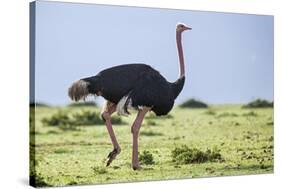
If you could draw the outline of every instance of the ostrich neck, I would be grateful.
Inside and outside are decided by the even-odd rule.
[[[176,34],[176,40],[178,52],[179,60],[179,76],[180,78],[184,76],[185,76],[185,71],[184,58],[182,44],[182,35],[181,35],[182,33],[177,31]]]

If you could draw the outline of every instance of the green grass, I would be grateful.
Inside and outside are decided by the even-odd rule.
[[[151,115],[145,121],[140,131],[139,144],[139,151],[143,161],[150,160],[151,164],[142,164],[143,169],[134,172],[131,167],[132,139],[130,126],[135,117],[135,113],[128,117],[122,117],[122,124],[113,126],[122,151],[108,168],[105,160],[112,147],[106,128],[103,124],[97,125],[82,125],[73,130],[63,130],[57,127],[42,124],[42,119],[51,117],[59,111],[66,112],[70,115],[87,111],[100,111],[94,107],[66,107],[62,108],[48,107],[36,107],[36,117],[30,121],[35,124],[35,128],[31,133],[36,139],[31,141],[31,150],[35,152],[35,161],[32,172],[34,178],[40,186],[56,186],[80,184],[91,184],[125,182],[171,179],[217,176],[273,173],[273,152],[274,148],[273,141],[273,108],[242,109],[240,105],[220,105],[218,106],[209,106],[210,110],[202,109],[184,109],[176,107],[172,110],[169,117],[157,118]],[[194,158],[208,156],[209,150],[216,149],[222,161],[188,161],[190,157]],[[174,161],[173,156],[173,151],[182,147],[187,146],[184,161]],[[190,153],[188,149],[195,149],[195,153]]]

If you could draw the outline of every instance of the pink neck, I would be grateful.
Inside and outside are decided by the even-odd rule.
[[[185,70],[184,61],[183,50],[181,40],[181,32],[176,31],[176,39],[178,51],[179,61],[179,77],[181,77],[185,76]]]

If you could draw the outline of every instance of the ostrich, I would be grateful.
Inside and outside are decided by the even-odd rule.
[[[141,168],[138,159],[138,141],[139,131],[143,120],[147,112],[152,111],[158,116],[165,115],[169,113],[173,106],[175,100],[183,88],[185,80],[185,70],[183,50],[181,42],[182,33],[186,30],[190,30],[192,29],[184,24],[177,24],[176,29],[176,38],[179,60],[179,78],[174,82],[168,82],[159,72],[148,65],[144,64],[128,64],[111,67],[100,72],[94,76],[81,79],[73,83],[69,89],[68,94],[71,99],[75,101],[84,100],[89,95],[102,96],[106,101],[102,111],[101,116],[104,121],[110,137],[114,149],[109,153],[106,166],[109,166],[111,163],[121,151],[120,147],[114,133],[111,122],[111,115],[116,112],[120,115],[130,115],[129,108],[135,108],[138,112],[136,118],[131,127],[131,132],[133,137],[132,162],[132,168],[136,170]]]

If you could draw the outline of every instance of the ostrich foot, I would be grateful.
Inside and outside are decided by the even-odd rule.
[[[108,160],[106,166],[109,166],[116,157],[121,151],[121,149],[119,146],[118,148],[114,148],[113,151],[112,151],[109,153],[107,159],[108,157]]]

